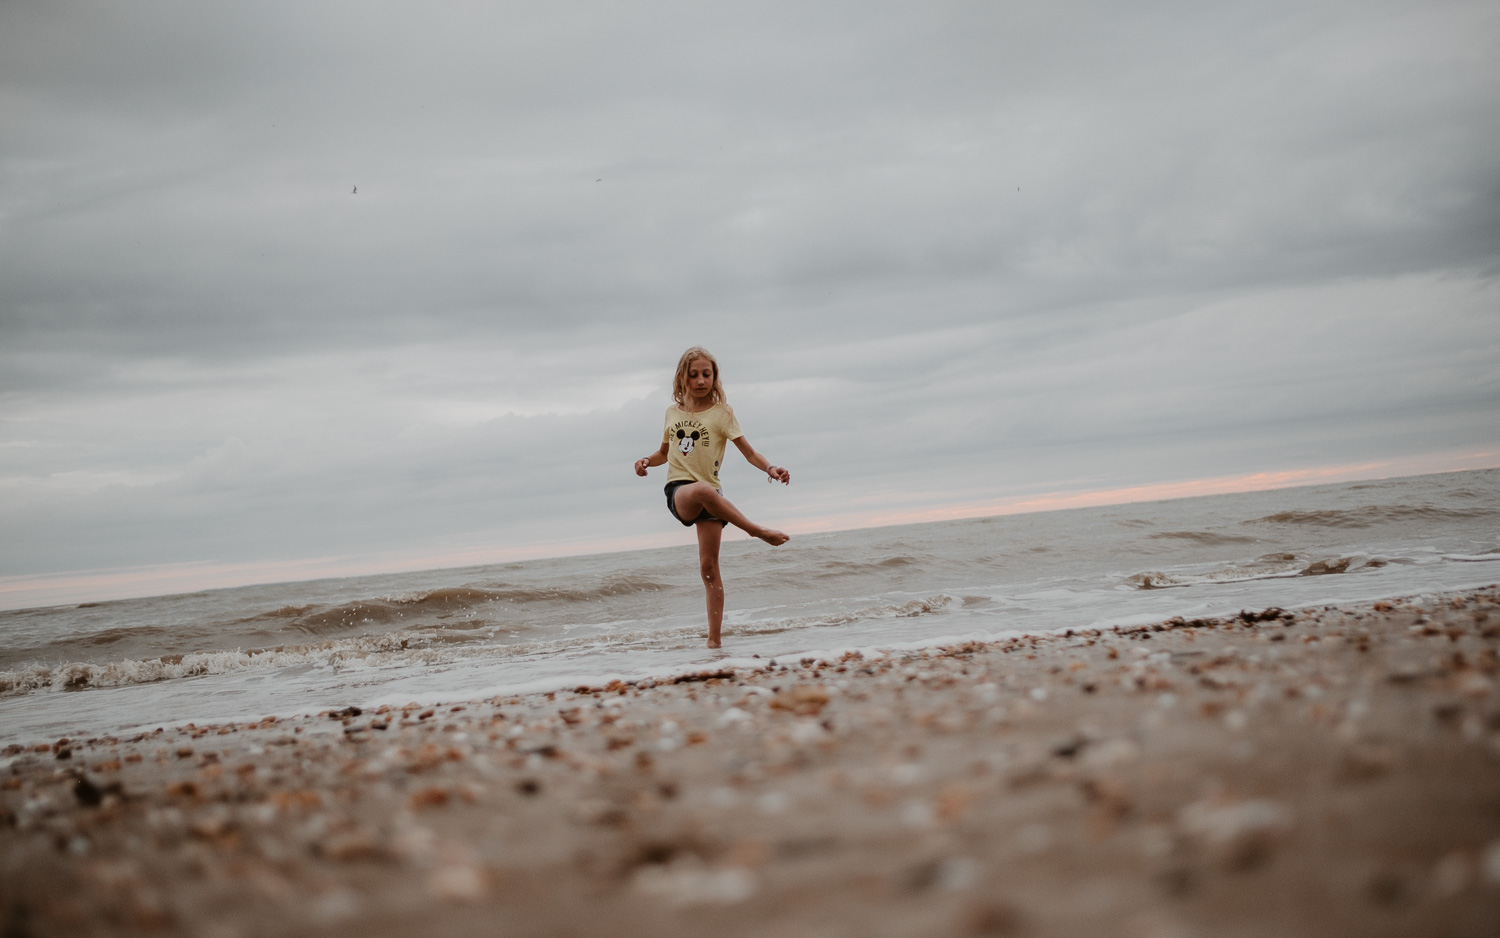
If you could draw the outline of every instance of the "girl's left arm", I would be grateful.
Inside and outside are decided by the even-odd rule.
[[[790,473],[786,468],[772,465],[764,456],[754,449],[745,436],[740,436],[733,441],[742,454],[750,464],[767,473],[770,478],[789,485]]]

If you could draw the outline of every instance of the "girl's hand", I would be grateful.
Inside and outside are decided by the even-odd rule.
[[[782,467],[772,465],[767,467],[768,481],[779,481],[785,485],[790,483],[790,474],[788,470]]]
[[[637,460],[634,465],[635,471],[638,476],[644,477],[648,475],[649,457]]]

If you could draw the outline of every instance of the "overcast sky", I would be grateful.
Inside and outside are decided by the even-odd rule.
[[[1500,5],[1477,2],[879,2],[279,2],[11,0],[0,9],[0,606],[692,540],[662,507],[663,469],[637,480],[630,463],[656,447],[675,358],[691,343],[714,349],[747,437],[795,479],[775,492],[731,451],[725,489],[755,516],[794,533],[1090,498],[1500,465]]]

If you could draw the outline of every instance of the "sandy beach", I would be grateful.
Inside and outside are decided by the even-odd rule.
[[[251,935],[990,935],[1491,935],[1500,921],[1500,590],[1488,589],[1347,608],[1265,609],[1230,617],[1061,633],[936,649],[769,661],[667,679],[535,695],[160,730],[128,738],[46,740],[6,749],[0,763],[0,935],[19,936],[132,934]]]

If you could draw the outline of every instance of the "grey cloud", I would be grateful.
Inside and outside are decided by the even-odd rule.
[[[1500,348],[1493,315],[1500,229],[1500,70],[1492,62],[1497,29],[1484,3],[1054,4],[773,4],[724,10],[691,3],[527,5],[265,4],[225,7],[155,2],[6,4],[0,16],[0,521],[12,532],[0,573],[206,556],[248,559],[418,544],[546,541],[555,527],[624,535],[638,528],[644,489],[627,466],[653,439],[671,363],[689,342],[716,349],[755,444],[802,468],[793,491],[749,496],[778,511],[826,512],[835,499],[922,499],[934,492],[1030,491],[1050,480],[1141,481],[1438,451],[1491,439]]]

